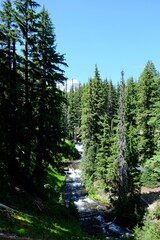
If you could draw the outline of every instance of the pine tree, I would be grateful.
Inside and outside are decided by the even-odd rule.
[[[108,111],[109,107],[108,104],[109,98],[108,94],[109,96],[109,84],[107,79],[105,79],[102,83],[103,87],[103,91],[104,103],[104,107],[105,111],[107,114],[108,116]]]
[[[114,128],[116,125],[115,121],[118,109],[118,98],[116,90],[114,86],[113,85],[112,81],[110,79],[108,87],[108,98],[107,103],[108,101],[107,108],[107,112],[110,128],[110,132],[114,132]]]
[[[125,106],[124,105],[124,80],[123,75],[124,77],[124,73],[122,70],[122,75],[120,87],[120,100],[119,115],[118,134],[119,139],[118,140],[118,181],[118,186],[119,200],[121,203],[121,208],[123,205],[125,210],[126,204],[125,200],[126,201],[128,190],[128,172],[127,174],[128,168],[126,160],[126,134],[125,129],[124,110]]]
[[[136,192],[139,184],[139,180],[140,176],[138,169],[139,164],[138,159],[138,147],[137,149],[138,143],[137,134],[136,115],[136,108],[137,98],[136,85],[133,79],[134,78],[131,78],[127,80],[127,81],[125,89],[125,117],[126,125],[125,123],[126,129],[126,139],[127,157],[126,155],[128,165],[129,177],[129,190],[133,196],[136,188]]]
[[[159,80],[160,82],[159,74],[157,74],[157,75],[155,78],[155,89],[157,89],[152,107],[150,110],[150,114],[148,124],[151,128],[154,133],[153,134],[153,140],[152,140],[155,147],[154,150],[155,150],[152,156],[145,161],[144,166],[145,171],[142,172],[141,180],[143,185],[149,187],[154,187],[159,186],[160,173],[159,170],[159,160],[160,152],[159,148],[160,144],[159,140],[160,132],[160,103],[159,99],[160,95],[159,90]]]
[[[70,90],[68,94],[68,115],[67,113],[68,119],[67,118],[68,126],[68,136],[70,140],[74,141],[75,139],[75,114],[76,110],[75,99],[75,90],[73,84],[73,79],[72,81],[72,85]]]
[[[95,177],[96,165],[96,155],[98,151],[100,143],[100,136],[102,133],[101,120],[101,116],[103,116],[104,112],[104,107],[103,109],[104,104],[102,96],[103,96],[102,85],[102,84],[97,66],[95,68],[95,74],[94,78],[89,80],[89,82],[86,86],[85,88],[85,92],[82,98],[83,105],[82,106],[82,141],[83,141],[85,145],[85,149],[84,156],[82,161],[82,165],[83,177],[84,181],[89,188],[93,182]]]
[[[0,36],[0,71],[1,75],[0,84],[0,116],[1,124],[0,129],[1,137],[0,152],[5,160],[5,164],[7,163],[9,169],[8,173],[16,183],[27,190],[32,191],[36,189],[34,187],[43,188],[45,169],[50,162],[55,168],[58,164],[59,156],[61,150],[62,132],[63,125],[62,121],[62,105],[64,101],[64,94],[56,87],[56,83],[65,81],[64,70],[61,69],[61,66],[68,66],[64,61],[64,56],[56,52],[54,28],[46,10],[44,8],[41,13],[36,14],[35,9],[39,5],[33,0],[15,1],[15,7],[12,11],[10,0],[6,0],[3,6],[4,10],[0,12],[1,23]],[[22,54],[17,55],[16,48],[23,44]]]
[[[112,99],[112,95],[111,90],[109,93],[109,85],[107,79],[103,82],[102,81],[103,95],[101,96],[101,100],[103,103],[103,111],[104,111],[100,118],[101,134],[99,134],[99,145],[96,156],[96,165],[95,169],[96,169],[95,173],[97,184],[98,186],[99,184],[99,191],[103,191],[103,192],[107,191],[111,191],[112,188],[114,184],[113,185],[113,181],[115,174],[115,167],[113,159],[114,159],[113,148],[112,144],[113,138],[113,128],[111,131],[111,123],[113,119],[113,116],[109,115],[109,111],[111,115],[111,104],[113,103],[114,99]],[[110,88],[111,86],[112,85],[110,81]],[[114,113],[114,109],[112,109]],[[110,102],[110,107],[109,105]]]
[[[156,100],[156,88],[155,78],[157,74],[153,63],[149,61],[148,62],[144,70],[140,77],[138,82],[137,85],[138,98],[137,113],[137,122],[138,126],[139,136],[138,142],[139,142],[138,146],[139,150],[139,160],[142,165],[148,158],[150,158],[153,154],[155,149],[154,140],[154,129],[148,124],[150,119],[151,112],[154,104]]]
[[[18,126],[17,123],[17,114],[16,110],[18,106],[17,105],[17,101],[18,89],[16,68],[17,64],[16,59],[17,59],[16,48],[16,43],[20,41],[18,37],[18,33],[16,25],[14,21],[14,11],[12,7],[12,4],[10,0],[5,0],[2,5],[2,11],[0,11],[1,28],[0,37],[1,37],[0,42],[1,47],[0,50],[1,60],[0,58],[1,80],[0,84],[1,94],[1,104],[0,102],[1,108],[1,134],[3,137],[1,140],[4,147],[2,152],[5,157],[9,173],[11,174],[14,179],[18,174],[18,164],[16,158],[17,133]]]
[[[96,157],[96,161],[95,166],[96,164],[95,170],[96,168],[95,173],[96,179],[97,179],[101,188],[101,190],[105,191],[106,189],[109,190],[110,190],[111,185],[110,182],[112,178],[108,174],[110,175],[111,171],[113,174],[111,163],[112,165],[112,161],[110,161],[111,150],[110,131],[107,114],[105,113],[101,118],[101,124],[102,132],[100,136],[99,134],[99,143],[100,141],[99,147],[97,151]]]
[[[82,87],[80,83],[79,85],[75,90],[74,94],[75,110],[75,141],[81,141],[81,130],[80,132],[81,122],[82,108],[81,104],[82,106],[82,95],[83,85]]]
[[[67,95],[68,103],[68,111],[67,115],[68,117],[67,121],[68,129],[68,138],[76,142],[76,141],[80,141],[81,134],[80,130],[81,124],[81,114],[82,110],[81,107],[82,89],[83,88],[79,83],[79,86],[75,88],[73,87],[73,83],[72,86],[70,90]]]
[[[64,76],[64,71],[60,67],[60,65],[68,66],[64,61],[64,56],[56,52],[55,37],[53,25],[50,19],[47,11],[43,8],[39,15],[40,17],[37,30],[38,32],[38,36],[35,40],[35,45],[36,51],[33,51],[32,57],[36,68],[37,75],[35,87],[36,94],[35,97],[36,98],[35,105],[36,110],[35,114],[37,134],[36,135],[37,142],[36,151],[36,161],[34,170],[33,174],[36,184],[42,187],[43,180],[44,168],[47,163],[51,163],[53,166],[57,166],[57,157],[60,143],[62,139],[62,106],[64,99],[63,93],[56,87],[56,83],[62,82],[66,80]],[[44,160],[45,166],[43,163]]]
[[[132,125],[135,121],[132,111],[135,103],[132,98],[135,96],[131,94],[128,95],[129,92],[134,90],[134,88],[127,89],[125,90],[124,77],[124,73],[122,70],[122,76],[120,86],[120,98],[119,113],[118,136],[118,152],[117,165],[118,169],[117,180],[117,187],[118,191],[117,194],[118,198],[116,204],[116,210],[117,220],[120,224],[124,225],[133,226],[137,223],[137,214],[139,210],[139,197],[137,181],[137,172],[138,163],[137,159],[138,158],[134,159],[135,152],[133,153],[135,145],[133,146],[134,137],[132,134],[133,128],[132,130],[133,125]],[[133,81],[132,79],[128,81],[128,87],[132,85],[133,88]],[[127,111],[126,107],[129,105],[130,109]],[[126,92],[126,97],[125,95]]]
[[[35,9],[40,5],[33,0],[16,0],[14,1],[16,8],[15,21],[18,26],[19,30],[21,33],[21,39],[24,46],[22,50],[23,55],[21,56],[22,66],[21,71],[23,72],[24,80],[24,96],[23,117],[24,119],[22,128],[24,129],[21,133],[23,136],[24,141],[20,143],[22,144],[21,149],[24,152],[23,157],[24,165],[23,170],[24,178],[24,182],[26,181],[25,185],[27,186],[27,182],[30,174],[31,158],[30,159],[32,149],[31,142],[33,142],[34,135],[33,137],[34,121],[32,112],[33,110],[31,100],[31,89],[32,75],[30,69],[30,62],[32,61],[30,57],[31,46],[32,46],[31,40],[33,35],[34,29],[36,23],[37,15],[35,11]]]

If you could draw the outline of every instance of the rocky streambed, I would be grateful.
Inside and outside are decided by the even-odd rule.
[[[67,206],[71,203],[72,203],[77,207],[79,214],[80,223],[83,230],[92,235],[99,236],[97,235],[102,235],[106,236],[106,239],[110,239],[110,237],[115,237],[115,239],[120,239],[125,236],[126,236],[133,232],[130,229],[116,225],[114,222],[114,218],[112,213],[112,209],[108,209],[105,205],[97,201],[93,200],[89,198],[82,183],[82,177],[80,167],[80,160],[76,160],[71,163],[66,163],[65,166],[66,184],[63,189],[64,197],[64,201]]]

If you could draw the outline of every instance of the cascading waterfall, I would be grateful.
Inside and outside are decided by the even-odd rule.
[[[66,184],[63,189],[64,201],[67,206],[71,203],[70,202],[74,203],[78,210],[80,218],[80,222],[82,229],[92,235],[96,235],[103,234],[109,237],[114,237],[117,239],[121,239],[125,234],[125,236],[133,232],[127,228],[121,227],[113,223],[113,217],[109,212],[106,206],[100,204],[96,201],[93,200],[89,198],[86,192],[81,180],[82,176],[80,168],[80,160],[76,160],[71,163],[66,163],[65,171],[66,179]],[[81,148],[81,144],[77,144],[77,149],[82,151]]]

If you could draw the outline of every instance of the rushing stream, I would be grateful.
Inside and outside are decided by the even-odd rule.
[[[64,200],[66,205],[69,205],[70,203],[71,202],[75,204],[78,210],[80,218],[80,222],[82,229],[92,235],[97,235],[102,234],[106,235],[106,240],[107,239],[109,239],[107,237],[114,237],[117,239],[121,239],[125,234],[125,236],[132,232],[127,228],[123,228],[118,226],[114,224],[114,220],[111,211],[107,209],[107,208],[104,204],[100,204],[100,203],[89,198],[82,183],[81,179],[80,160],[76,160],[71,163],[66,163],[65,169],[66,179],[66,185],[65,185],[63,190],[64,194]]]

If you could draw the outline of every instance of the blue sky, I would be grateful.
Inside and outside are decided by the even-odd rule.
[[[66,70],[65,76],[71,79],[77,79],[82,83],[87,82],[90,77],[93,77],[95,65],[97,63],[100,73],[102,79],[111,79],[116,84],[120,79],[120,73],[123,68],[125,72],[125,79],[126,79],[132,76],[137,80],[144,68],[147,61],[152,60],[157,70],[160,71],[160,0],[37,0],[38,3],[45,6],[49,13],[55,27],[55,31],[57,44],[57,51],[65,55],[66,61],[69,66]]]

